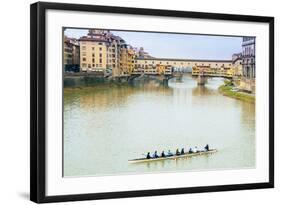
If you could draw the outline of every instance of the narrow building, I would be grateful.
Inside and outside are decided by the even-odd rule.
[[[255,58],[255,37],[243,37],[242,46],[242,62],[243,72],[243,76],[241,80],[240,89],[253,93],[255,92],[255,79],[256,75]]]
[[[243,72],[243,76],[246,78],[250,79],[255,78],[255,72],[256,74],[255,67],[255,37],[243,37],[242,48],[242,58]]]
[[[66,36],[64,36],[64,71],[69,72],[79,72],[80,68],[80,48],[78,40],[74,38],[69,38]]]

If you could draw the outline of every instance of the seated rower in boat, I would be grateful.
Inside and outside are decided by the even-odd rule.
[[[190,154],[194,152],[193,151],[192,148],[190,148],[188,153]]]
[[[209,145],[207,143],[205,147],[204,146],[204,151],[209,151]]]
[[[168,158],[169,156],[173,156],[173,154],[169,149],[167,154]]]
[[[180,155],[179,149],[176,149],[176,155]]]
[[[158,153],[157,155],[157,151],[155,151],[153,155],[153,158],[159,158]]]
[[[181,154],[180,152],[181,155],[185,154],[184,149],[183,147],[181,150]]]
[[[162,150],[161,157],[166,157],[165,152],[164,154],[164,150],[163,152]]]
[[[197,146],[195,146],[195,148],[193,150],[194,154],[195,153],[199,152]]]
[[[151,159],[150,152],[148,152],[146,156],[146,159]]]

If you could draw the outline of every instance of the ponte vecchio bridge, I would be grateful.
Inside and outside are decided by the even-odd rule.
[[[135,59],[135,68],[133,73],[136,74],[142,73],[151,74],[158,74],[159,71],[161,66],[166,67],[166,71],[168,75],[169,69],[169,67],[177,69],[177,71],[183,71],[186,69],[191,69],[195,67],[203,67],[207,70],[207,69],[220,70],[227,70],[231,68],[232,66],[232,60],[215,60],[193,59],[184,59],[164,58],[139,58]]]

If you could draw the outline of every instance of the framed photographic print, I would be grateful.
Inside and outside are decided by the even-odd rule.
[[[31,200],[38,203],[49,202],[116,198],[221,191],[266,188],[274,188],[274,18],[270,17],[133,8],[40,2],[31,5],[31,179],[30,184]]]

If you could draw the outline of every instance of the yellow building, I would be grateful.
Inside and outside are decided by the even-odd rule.
[[[120,53],[120,65],[121,75],[131,75],[133,73],[135,65],[135,51],[130,45],[126,44],[122,44],[121,46]]]
[[[127,65],[128,61],[128,54],[127,50],[126,45],[122,45],[120,51],[120,74],[123,75],[128,75]]]
[[[127,65],[127,70],[129,74],[132,74],[134,70],[135,65],[134,61],[135,63],[135,52],[133,48],[129,47],[127,51],[128,52]]]
[[[107,66],[107,43],[106,37],[104,31],[94,30],[89,30],[88,36],[84,36],[80,38],[80,67],[81,71],[87,72],[96,71],[103,72],[106,70]]]
[[[164,74],[165,74],[166,67],[167,66],[158,64],[157,66],[156,64],[156,70],[157,74],[161,74],[159,75]]]
[[[83,38],[80,42],[80,54],[81,52],[80,59],[80,67],[82,71],[105,71],[107,63],[106,42],[98,42],[90,40],[85,41]]]

